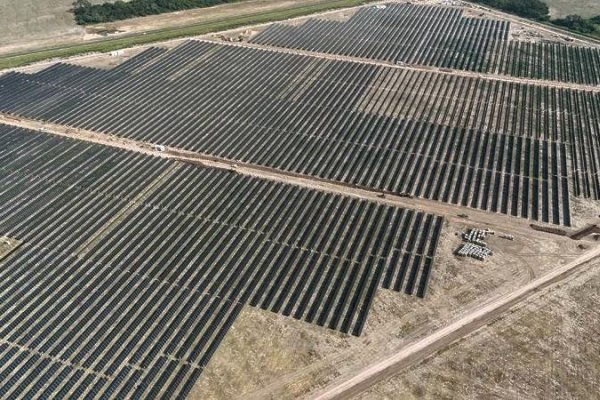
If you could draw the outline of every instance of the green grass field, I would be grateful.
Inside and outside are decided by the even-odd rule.
[[[600,0],[544,0],[550,9],[551,18],[563,18],[569,15],[579,15],[585,18],[589,18],[600,15]],[[600,25],[596,25],[596,33],[589,34],[589,36],[600,40]]]
[[[51,58],[65,57],[94,52],[108,52],[128,47],[184,37],[204,34],[216,31],[230,29],[242,26],[287,19],[338,8],[350,7],[368,3],[370,0],[334,0],[306,6],[296,6],[277,11],[240,15],[223,19],[181,27],[164,29],[114,38],[101,39],[83,44],[56,47],[14,55],[0,57],[0,69],[12,68]]]

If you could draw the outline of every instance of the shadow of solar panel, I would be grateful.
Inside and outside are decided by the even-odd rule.
[[[379,203],[229,173],[225,171],[181,164],[0,125],[0,143],[6,144],[0,154],[1,205],[0,210],[0,234],[10,234],[25,243],[0,263],[0,392],[5,398],[70,396],[74,398],[99,397],[138,398],[185,397],[208,363],[246,304],[354,335],[360,335],[383,276],[394,276],[400,252],[413,259],[433,258],[435,247],[432,224],[441,222],[441,218]],[[416,285],[418,271],[412,271],[410,280]]]

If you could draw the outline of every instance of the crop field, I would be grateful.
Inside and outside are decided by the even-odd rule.
[[[551,15],[554,17],[558,17],[563,18],[569,15],[575,14],[588,18],[600,15],[600,4],[595,0],[545,0],[545,3],[549,6]]]
[[[12,127],[0,124],[0,232],[25,243],[2,263],[0,293],[0,397],[104,396],[158,398],[182,397],[189,391],[245,304],[355,335],[361,334],[374,294],[380,286],[424,297],[442,225],[441,217],[351,198],[238,175],[227,171],[197,167]]]
[[[389,3],[383,8],[371,7],[362,9],[346,22],[312,19],[299,26],[274,24],[251,39],[251,43],[379,60],[395,63],[428,65],[437,67],[508,75],[535,79],[561,81],[595,85],[600,83],[600,49],[596,47],[583,47],[554,43],[534,43],[510,40],[510,22],[491,19],[464,17],[462,9],[439,6]]]
[[[18,1],[10,0],[0,0],[0,35],[3,39],[3,44],[7,44],[40,38],[58,37],[62,35],[71,36],[83,36],[84,30],[76,25],[73,15],[70,11],[73,4],[73,0],[22,0]],[[112,0],[89,0],[93,5]]]
[[[72,15],[68,10],[72,7],[72,0],[49,0],[45,1],[27,0],[20,1],[4,0],[0,0],[0,35],[8,44],[12,41],[21,40],[25,37],[38,37],[46,35],[52,35],[67,34],[78,30]]]
[[[569,194],[596,199],[600,196],[598,131],[600,93],[596,92],[415,71],[194,41],[189,42],[169,51],[150,49],[109,71],[58,63],[35,74],[9,73],[0,78],[6,94],[0,97],[0,111],[169,146],[368,188],[414,196],[556,224],[571,225]]]

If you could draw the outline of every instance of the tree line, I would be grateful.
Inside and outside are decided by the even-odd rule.
[[[559,19],[555,19],[551,21],[553,24],[564,27],[573,31],[580,33],[588,34],[593,33],[597,31],[597,26],[600,26],[600,15],[592,18],[586,19],[578,15],[570,15],[566,17]]]
[[[126,2],[120,0],[113,3],[92,4],[89,0],[76,0],[73,4],[73,11],[76,23],[82,25],[108,22],[142,16],[146,16],[195,8],[207,7],[220,4],[234,2],[237,0],[133,0]]]
[[[108,2],[100,4],[93,4],[88,0],[76,0],[73,4],[73,11],[76,22],[81,25],[108,22],[142,16],[153,15],[169,12],[213,6],[219,4],[236,2],[240,0],[139,0]],[[522,17],[542,21],[546,21],[579,33],[590,34],[596,33],[600,35],[600,17],[586,18],[576,15],[570,15],[564,18],[556,19],[550,19],[548,6],[541,0],[470,0],[476,3],[499,9]]]
[[[541,20],[549,20],[549,8],[543,1],[539,0],[471,0],[471,1],[491,7],[526,18]]]

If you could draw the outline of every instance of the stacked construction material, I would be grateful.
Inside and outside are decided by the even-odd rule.
[[[484,240],[487,236],[490,231],[478,229],[471,229],[463,234],[463,241],[475,244],[481,247],[488,247]]]
[[[493,251],[489,249],[486,242],[484,241],[488,234],[493,234],[494,232],[489,230],[475,229],[470,229],[462,235],[463,242],[456,252],[457,255],[463,257],[470,257],[484,262],[489,256],[493,255]]]
[[[493,254],[492,250],[488,248],[484,247],[471,243],[463,243],[458,249],[456,254],[462,257],[469,257],[474,258],[481,261],[485,261],[485,259]]]

